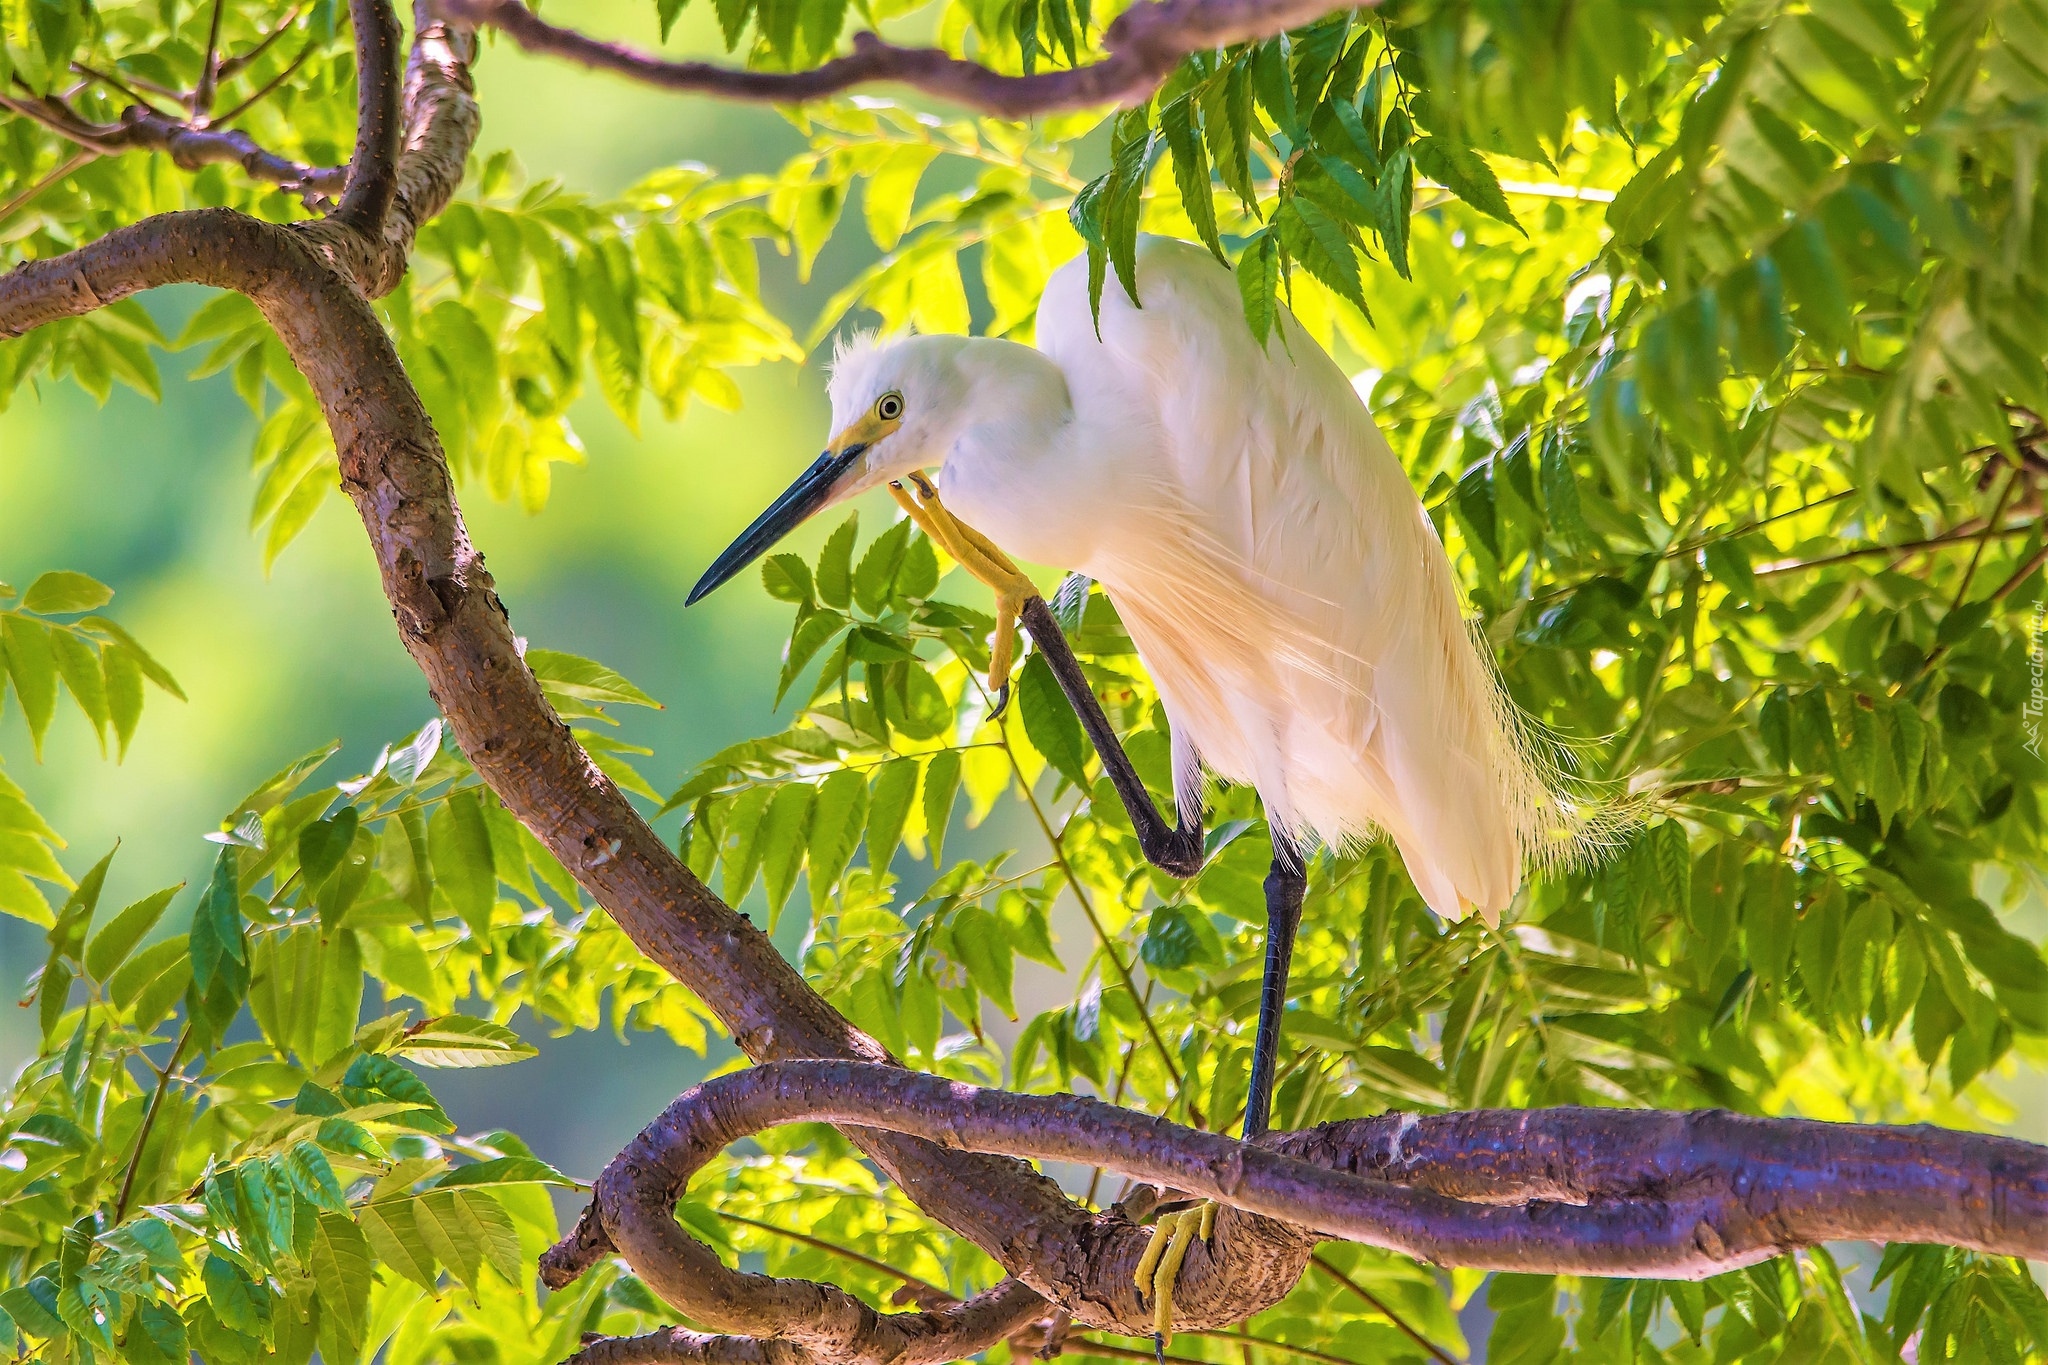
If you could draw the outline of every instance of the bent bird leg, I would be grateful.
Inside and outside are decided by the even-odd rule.
[[[1294,946],[1306,890],[1306,876],[1296,852],[1277,841],[1265,887],[1268,915],[1266,954],[1243,1137],[1248,1142],[1268,1129],[1279,1037]],[[1154,1347],[1161,1355],[1170,1338],[1174,1288],[1182,1261],[1195,1239],[1207,1242],[1213,1232],[1218,1205],[1207,1201],[1161,1215],[1134,1277],[1141,1293],[1151,1293],[1154,1304]]]
[[[990,686],[1006,702],[1014,623],[1022,621],[1082,724],[1132,822],[1147,860],[1169,874],[1185,878],[1199,871],[1205,855],[1201,821],[1170,826],[1155,807],[1044,598],[1003,552],[945,509],[932,485],[920,473],[909,476],[917,494],[894,482],[889,490],[913,521],[947,553],[995,591],[997,599],[997,630],[992,652]]]
[[[1142,850],[1149,862],[1171,875],[1184,878],[1197,874],[1204,860],[1204,835],[1199,815],[1190,823],[1183,818],[1171,827],[1157,809],[1085,677],[1059,623],[1041,596],[1025,601],[1020,617],[1103,761],[1105,771],[1131,819]]]
[[[1008,701],[1010,672],[1014,659],[1014,636],[1019,611],[1026,600],[1037,597],[1037,586],[1000,550],[979,533],[955,519],[939,500],[936,491],[922,474],[909,476],[918,493],[915,497],[897,481],[890,484],[890,493],[922,531],[996,594],[996,619],[988,678],[989,689],[998,695],[996,714],[1001,714]]]

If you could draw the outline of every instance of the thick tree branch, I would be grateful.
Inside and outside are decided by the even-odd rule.
[[[1014,118],[1106,105],[1131,106],[1147,99],[1189,53],[1273,36],[1331,13],[1331,0],[1142,0],[1111,23],[1103,34],[1104,60],[1069,70],[1009,76],[936,49],[897,47],[865,31],[855,34],[853,52],[806,71],[782,73],[735,69],[705,62],[668,60],[547,23],[519,0],[436,0],[441,12],[475,26],[500,28],[527,52],[557,57],[673,91],[711,94],[729,100],[796,103],[833,96],[863,85],[892,82],[989,115]]]
[[[1923,1128],[1756,1119],[1727,1113],[1567,1109],[1382,1116],[1271,1136],[1249,1145],[1074,1095],[1014,1095],[868,1063],[782,1062],[715,1079],[684,1093],[605,1170],[575,1231],[542,1259],[543,1280],[558,1288],[617,1250],[666,1301],[697,1323],[802,1348],[804,1360],[921,1364],[974,1350],[975,1335],[942,1313],[881,1314],[833,1287],[736,1272],[683,1230],[673,1211],[691,1176],[732,1142],[771,1126],[808,1120],[886,1128],[960,1150],[1089,1163],[1231,1206],[1216,1226],[1219,1249],[1249,1229],[1266,1245],[1277,1225],[1305,1251],[1320,1234],[1387,1248],[1433,1262],[1524,1272],[1701,1279],[1826,1240],[1930,1241],[2031,1258],[2048,1257],[2048,1149],[2012,1139]],[[616,1346],[634,1359],[726,1359],[729,1338],[667,1333]]]

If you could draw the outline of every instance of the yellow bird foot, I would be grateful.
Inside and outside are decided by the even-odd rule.
[[[1149,1295],[1153,1303],[1155,1352],[1162,1360],[1165,1346],[1171,1339],[1174,1288],[1187,1250],[1198,1240],[1206,1244],[1213,1234],[1218,1205],[1208,1200],[1190,1207],[1161,1215],[1154,1224],[1152,1237],[1136,1268],[1134,1279],[1142,1300]]]
[[[999,698],[990,719],[1000,717],[1009,700],[1009,676],[1015,655],[1015,628],[1023,603],[1039,593],[1035,584],[992,542],[954,517],[941,503],[936,490],[922,473],[912,473],[906,480],[889,484],[892,496],[923,532],[973,575],[992,589],[996,599],[996,625],[992,639],[988,689]],[[904,486],[907,481],[916,492]]]

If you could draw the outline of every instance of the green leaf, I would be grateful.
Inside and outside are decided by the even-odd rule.
[[[193,914],[189,946],[193,985],[202,998],[212,994],[216,979],[229,982],[238,1000],[247,983],[249,959],[241,910],[236,847],[222,846],[207,888]]]
[[[86,946],[83,961],[89,976],[104,983],[127,959],[134,948],[156,923],[184,884],[180,883],[160,890],[126,907],[93,934]]]
[[[1018,699],[1024,728],[1031,743],[1061,776],[1078,788],[1086,791],[1086,743],[1080,722],[1042,654],[1035,651],[1028,657],[1019,682]]]
[[[375,1280],[376,1258],[364,1231],[343,1212],[322,1212],[316,1223],[311,1254],[307,1264],[320,1305],[319,1328],[322,1358],[334,1362],[359,1360],[368,1328],[370,1295]]]
[[[896,522],[874,540],[863,555],[853,577],[854,600],[871,616],[880,616],[887,610],[894,581],[904,559],[913,523],[905,519]]]
[[[1528,235],[1513,213],[1494,173],[1481,153],[1469,146],[1435,136],[1427,136],[1412,143],[1411,152],[1416,168],[1480,211]]]
[[[931,861],[934,868],[943,866],[943,844],[962,770],[959,751],[948,749],[933,754],[926,765],[922,789],[922,808],[926,824]]]
[[[205,1261],[202,1278],[207,1299],[222,1323],[231,1329],[251,1336],[262,1337],[269,1315],[266,1291],[254,1283],[240,1268],[218,1254],[212,1254]]]
[[[345,806],[331,817],[315,821],[300,832],[297,843],[297,853],[304,885],[309,889],[317,889],[341,863],[353,842],[360,822],[360,813],[353,805]]]
[[[1295,194],[1284,201],[1278,220],[1283,229],[1293,226],[1299,229],[1290,234],[1289,248],[1308,272],[1370,317],[1370,311],[1364,298],[1356,251],[1344,228],[1313,202]]]
[[[104,680],[99,658],[91,645],[70,630],[52,630],[49,638],[59,673],[78,706],[93,726],[104,755],[105,735],[111,718]]]
[[[870,235],[878,248],[886,253],[895,250],[909,221],[917,186],[925,171],[938,154],[938,147],[919,144],[892,148],[876,170],[871,172],[864,193],[864,214]]]
[[[481,1189],[434,1189],[414,1199],[414,1216],[421,1239],[465,1286],[475,1290],[483,1265],[489,1265],[510,1285],[520,1284],[518,1229],[498,1201]]]
[[[950,936],[954,949],[975,985],[1012,1020],[1018,1018],[1012,992],[1014,969],[1013,950],[1003,926],[995,916],[978,906],[968,904],[951,917]]]
[[[348,1207],[327,1157],[319,1148],[308,1142],[300,1141],[284,1154],[281,1164],[293,1190],[308,1202],[331,1213],[346,1215]]]
[[[528,648],[524,658],[548,693],[596,705],[617,704],[662,709],[660,703],[612,669],[588,659],[555,650]]]
[[[807,852],[810,895],[815,915],[827,904],[860,839],[868,815],[868,789],[866,777],[856,770],[843,768],[829,775],[819,786],[813,811]]]
[[[1198,236],[1220,263],[1225,259],[1218,233],[1209,163],[1202,141],[1198,138],[1192,120],[1194,109],[1192,95],[1185,95],[1163,106],[1160,111],[1161,130],[1171,155],[1176,183],[1184,208]]]
[[[815,581],[819,600],[827,605],[844,611],[852,605],[852,551],[858,531],[858,513],[853,513],[837,527],[825,543],[818,560]]]
[[[438,1068],[469,1068],[507,1065],[537,1055],[537,1049],[520,1038],[510,1027],[487,1020],[457,1014],[426,1020],[407,1029],[404,1038],[391,1049],[420,1064]]]
[[[9,615],[0,618],[0,648],[4,648],[8,672],[29,728],[37,757],[41,759],[43,739],[54,716],[57,693],[57,665],[50,639],[50,628],[42,623],[25,617]]]
[[[782,601],[806,605],[813,602],[813,585],[809,567],[801,557],[790,553],[770,555],[763,561],[762,574],[764,587],[770,596]]]
[[[879,874],[886,874],[895,855],[918,786],[919,766],[915,759],[897,758],[878,765],[872,778],[867,817],[868,866]]]
[[[387,1267],[430,1293],[438,1291],[438,1263],[435,1253],[421,1234],[414,1216],[415,1199],[403,1198],[371,1202],[359,1211],[360,1228],[377,1264]]]
[[[22,595],[21,606],[28,611],[45,615],[67,614],[92,611],[108,602],[113,596],[112,589],[85,574],[71,571],[53,571],[39,575]]]
[[[1276,326],[1278,311],[1279,264],[1277,243],[1269,232],[1262,231],[1248,242],[1240,256],[1236,269],[1236,277],[1247,323],[1257,341],[1264,347]]]
[[[494,857],[488,827],[476,792],[466,790],[452,793],[428,823],[430,859],[436,882],[470,930],[480,938],[488,935],[496,896]]]
[[[442,1189],[463,1186],[513,1184],[543,1184],[574,1188],[577,1184],[550,1164],[530,1156],[513,1155],[493,1158],[458,1167],[437,1180],[436,1187]]]
[[[779,788],[770,802],[763,820],[759,840],[763,880],[768,899],[770,933],[774,931],[802,865],[815,792],[809,784],[789,781]]]
[[[128,1323],[122,1346],[122,1356],[132,1365],[188,1365],[191,1354],[184,1321],[174,1306],[143,1297],[137,1301]]]

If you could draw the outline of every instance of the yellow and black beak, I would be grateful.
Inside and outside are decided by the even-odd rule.
[[[713,562],[688,595],[685,604],[691,606],[731,579],[831,500],[842,477],[859,461],[874,441],[894,430],[897,423],[882,423],[868,417],[853,424]]]

